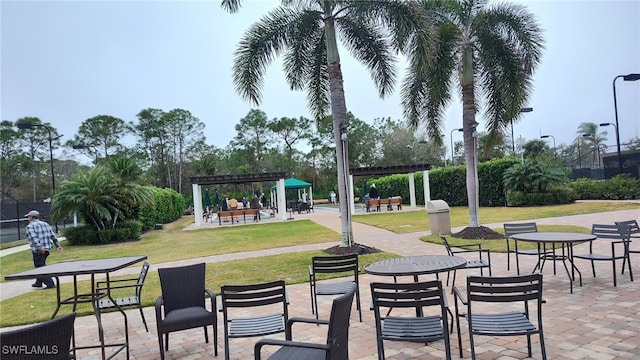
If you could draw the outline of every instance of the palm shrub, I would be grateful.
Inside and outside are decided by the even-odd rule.
[[[138,209],[142,206],[153,206],[154,200],[148,188],[144,187],[137,182],[141,173],[136,164],[129,160],[118,160],[114,159],[106,165],[100,164],[87,171],[80,171],[71,179],[62,183],[58,191],[52,200],[52,217],[54,221],[64,218],[74,213],[78,214],[86,225],[77,231],[68,231],[66,235],[72,243],[102,243],[122,241],[132,238],[138,238],[141,232],[134,230],[142,225],[133,226],[124,222],[128,220],[136,221]],[[87,239],[76,241],[72,239],[76,233],[81,237]],[[84,232],[91,232],[95,234],[90,235]]]
[[[577,198],[582,199],[622,200],[623,199],[640,199],[640,180],[632,177],[627,174],[619,174],[611,179],[603,181],[583,178],[572,181],[569,185],[577,194]]]
[[[507,192],[507,204],[511,206],[538,205],[543,205],[570,202],[576,199],[569,189],[560,185],[564,184],[566,180],[566,172],[554,162],[550,161],[544,161],[533,159],[525,159],[521,163],[515,164],[504,172],[503,179],[503,183],[504,187]]]

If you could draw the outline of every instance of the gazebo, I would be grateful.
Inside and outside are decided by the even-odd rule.
[[[312,185],[310,183],[294,178],[289,178],[284,181],[284,186],[285,190],[297,190],[297,194],[298,200],[303,199],[302,195],[305,194],[307,189],[310,190],[306,198],[307,201],[312,203],[313,201]],[[274,197],[277,201],[276,192],[276,186],[271,187],[271,197],[273,203]]]

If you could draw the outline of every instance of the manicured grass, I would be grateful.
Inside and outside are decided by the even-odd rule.
[[[640,203],[602,202],[583,202],[571,204],[536,207],[487,207],[480,208],[479,220],[483,224],[534,219],[592,213],[631,209],[640,209]],[[353,221],[371,225],[397,233],[406,233],[430,230],[429,218],[425,209],[411,211],[372,213],[353,215]],[[469,212],[467,207],[451,207],[450,212],[451,227],[464,226],[469,225]]]
[[[288,285],[308,282],[308,267],[312,256],[327,255],[319,250],[269,256],[216,263],[207,263],[206,286],[219,295],[221,284],[244,284],[271,281],[278,279],[284,279]],[[5,327],[44,321],[49,319],[55,308],[55,291],[47,290],[34,290],[22,295],[0,302],[0,326]],[[157,271],[152,264],[141,295],[143,306],[153,306],[161,291]],[[388,258],[397,257],[397,255],[389,253],[374,253],[360,256],[359,264],[361,269],[370,263]],[[79,316],[93,314],[89,304],[80,304],[77,311]],[[60,289],[63,298],[67,297],[72,295],[72,287],[68,284],[63,284]],[[90,281],[81,281],[78,288],[81,293],[90,291]],[[69,312],[71,306],[62,306],[61,314]],[[115,293],[115,298],[120,295]]]
[[[193,223],[193,216],[188,216],[165,226],[164,230],[146,232],[139,241],[105,245],[89,246],[73,246],[65,244],[63,253],[52,253],[47,260],[49,264],[64,261],[142,255],[146,255],[150,264],[214,255],[327,242],[329,247],[338,244],[340,240],[340,234],[309,220],[302,220],[291,222],[279,222],[238,226],[230,226],[189,230],[183,228]],[[29,250],[1,257],[0,275],[3,282],[6,275],[33,268],[32,256]]]
[[[451,247],[455,247],[464,244],[473,244],[477,243],[481,244],[482,249],[488,249],[492,252],[506,252],[506,241],[503,239],[493,239],[489,240],[479,239],[465,239],[457,238],[451,235],[447,235],[446,237]],[[538,231],[561,232],[567,232],[590,233],[591,229],[583,227],[566,225],[538,225]],[[421,241],[442,245],[440,237],[436,235],[420,236]],[[518,244],[518,249],[520,250],[537,249],[537,244],[536,243],[520,241]],[[504,230],[501,228],[494,228],[495,231],[504,234]],[[512,251],[515,247],[513,240],[510,240],[510,248]],[[556,244],[555,248],[560,248],[562,244]]]

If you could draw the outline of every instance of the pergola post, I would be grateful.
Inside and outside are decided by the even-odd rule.
[[[410,206],[411,210],[416,208],[416,203],[415,182],[415,174],[412,172],[408,174],[409,185],[410,197]]]
[[[278,215],[281,220],[287,220],[287,215],[286,206],[287,202],[285,188],[285,180],[286,179],[282,178],[277,181],[276,188],[277,194],[276,192],[277,201]]]
[[[198,226],[202,225],[203,212],[202,203],[202,199],[201,188],[198,183],[192,183],[192,187],[194,206],[194,210],[195,224]]]

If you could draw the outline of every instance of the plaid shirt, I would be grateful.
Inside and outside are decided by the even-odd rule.
[[[50,251],[53,244],[58,244],[58,240],[55,235],[50,225],[47,223],[38,219],[35,219],[26,226],[26,232],[32,252],[37,252],[41,248]]]

